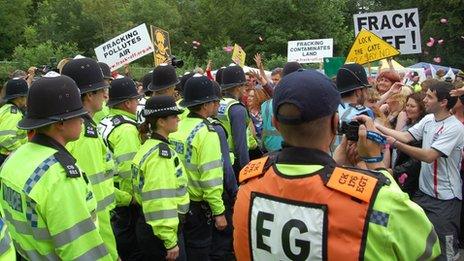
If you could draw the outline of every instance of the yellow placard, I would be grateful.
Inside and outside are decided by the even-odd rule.
[[[246,54],[242,48],[237,44],[235,44],[234,47],[232,57],[232,61],[233,61],[237,64],[242,67],[244,67],[245,63]]]
[[[151,36],[154,48],[154,58],[155,66],[158,66],[160,64],[165,63],[170,59],[171,53],[169,34],[168,32],[160,28],[150,25],[150,28]]]
[[[395,56],[400,54],[400,52],[388,43],[378,36],[371,32],[363,28],[358,34],[352,46],[345,62],[345,63],[349,63],[354,62],[362,65],[371,62]]]

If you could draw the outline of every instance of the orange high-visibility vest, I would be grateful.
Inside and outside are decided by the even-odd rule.
[[[265,170],[267,157],[250,162],[240,173],[240,181],[248,181],[240,187],[234,209],[233,223],[234,227],[234,248],[237,260],[362,260],[367,237],[368,217],[378,190],[382,183],[375,174],[364,171],[341,168],[327,167],[320,171],[312,174],[296,176],[288,176],[277,173],[275,165]]]

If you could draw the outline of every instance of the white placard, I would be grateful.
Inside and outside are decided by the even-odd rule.
[[[301,63],[322,63],[324,58],[329,57],[333,57],[333,38],[327,39],[317,39],[307,40],[289,41],[288,44],[287,61],[290,62],[295,61]]]
[[[142,24],[125,32],[99,46],[94,49],[97,57],[98,61],[107,63],[112,71],[116,70],[122,66],[153,52],[154,50],[153,44],[145,24]]]
[[[421,53],[421,40],[419,18],[419,13],[417,8],[410,9],[406,9],[359,14],[354,14],[354,24],[355,34],[356,36],[362,27],[376,34],[401,52],[401,54],[408,54]]]

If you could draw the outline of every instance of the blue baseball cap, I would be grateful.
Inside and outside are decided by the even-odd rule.
[[[296,125],[307,122],[313,121],[320,118],[328,116],[336,112],[341,101],[341,97],[334,83],[326,76],[314,70],[308,70],[300,69],[283,77],[275,89],[273,103],[273,112],[279,122],[290,125]],[[301,113],[299,117],[288,117],[278,114],[278,110],[281,105],[286,103],[295,105],[299,109]]]

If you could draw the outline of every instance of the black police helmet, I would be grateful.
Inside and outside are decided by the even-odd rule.
[[[67,76],[61,75],[62,76],[50,77],[43,77],[35,81],[32,85],[28,94],[27,107],[25,116],[18,124],[19,128],[27,130],[34,129],[83,115],[87,113],[82,104],[80,92],[74,80]]]
[[[287,62],[284,66],[282,70],[282,77],[287,75],[298,70],[302,68],[301,64],[295,61],[291,62]]]
[[[216,82],[218,82],[221,86],[222,82],[222,74],[225,67],[223,67],[221,68],[216,71],[216,75],[215,76]]]
[[[184,92],[185,83],[196,73],[192,72],[190,72],[185,74],[180,78],[180,82],[176,85],[176,88],[181,95],[183,95],[183,90]]]
[[[5,95],[3,99],[6,101],[8,101],[18,97],[22,97],[27,96],[28,92],[28,85],[26,81],[24,79],[20,78],[15,78],[8,81],[5,87]]]
[[[152,76],[152,80],[149,86],[148,87],[149,90],[153,91],[157,91],[165,89],[169,87],[177,85],[179,82],[179,80],[176,74],[175,67],[169,64],[159,64],[153,71]]]
[[[102,70],[99,65],[96,61],[90,58],[78,58],[72,60],[65,64],[61,72],[61,74],[71,77],[76,83],[82,94],[92,91],[94,91],[105,88],[108,88],[109,86],[104,80]]]
[[[150,98],[146,101],[144,109],[142,111],[142,116],[146,118],[151,117],[161,118],[166,117],[172,115],[176,115],[180,114],[184,111],[178,107],[173,97],[171,96],[161,95],[163,96],[155,96]]]
[[[143,76],[141,80],[144,93],[145,92],[151,91],[148,88],[148,87],[150,84],[152,80],[152,72],[150,72],[148,73]]]
[[[246,79],[245,74],[243,70],[240,66],[236,65],[232,65],[223,69],[221,78],[222,82],[221,86],[222,90],[226,90],[234,87],[239,86],[246,84]]]
[[[341,94],[358,89],[367,87],[371,87],[368,82],[367,75],[364,69],[360,64],[353,63],[343,65],[338,71],[336,79],[336,85],[338,90]]]
[[[190,107],[202,104],[213,101],[217,101],[220,99],[216,95],[214,89],[212,81],[205,76],[198,74],[196,74],[188,80],[185,85],[184,92],[184,99],[180,102],[180,106],[189,108]]]
[[[100,67],[102,71],[104,79],[111,80],[113,80],[114,79],[111,74],[111,71],[109,65],[103,62],[98,62],[98,64]]]
[[[111,82],[111,86],[109,90],[109,99],[107,103],[107,106],[113,106],[133,98],[140,98],[144,95],[139,94],[135,83],[131,78],[125,77],[124,78],[116,79]]]

